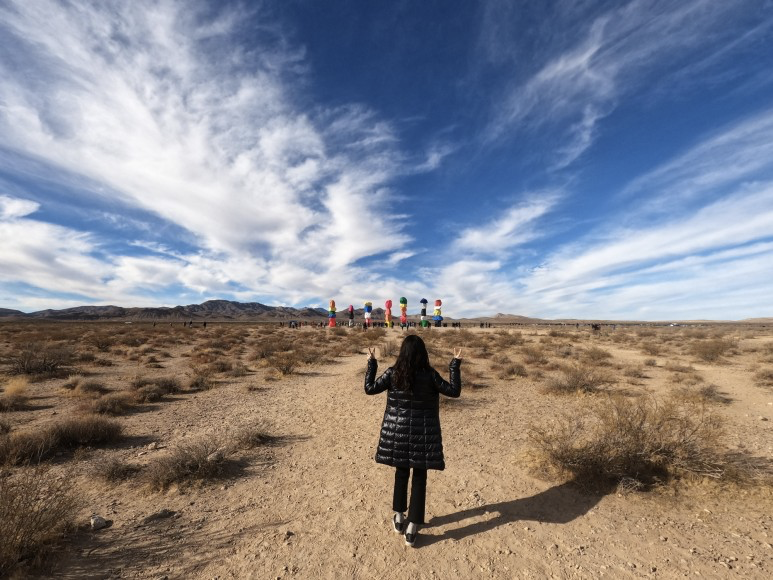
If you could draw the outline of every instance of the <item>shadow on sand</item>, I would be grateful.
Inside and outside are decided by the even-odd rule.
[[[446,530],[441,535],[420,535],[417,545],[426,546],[448,539],[459,540],[477,534],[486,532],[503,525],[518,521],[532,521],[544,523],[567,523],[587,513],[607,494],[600,490],[589,494],[581,491],[571,481],[550,488],[533,496],[486,505],[432,518],[424,528],[431,528],[456,524],[491,513],[497,513],[495,517]]]

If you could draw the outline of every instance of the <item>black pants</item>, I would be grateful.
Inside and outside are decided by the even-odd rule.
[[[423,469],[414,468],[411,487],[410,506],[408,506],[408,499],[407,497],[410,468],[406,468],[396,467],[393,497],[393,511],[404,513],[408,509],[407,521],[411,523],[420,524],[424,524],[426,492],[427,470]]]

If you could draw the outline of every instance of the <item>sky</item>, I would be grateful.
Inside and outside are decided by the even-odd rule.
[[[29,311],[92,304],[170,306],[222,299],[278,305],[327,307],[408,298],[409,313],[419,311],[419,298],[442,299],[444,316],[459,317],[505,313],[536,317],[629,320],[709,319],[736,320],[773,314],[773,0],[591,1],[310,0],[236,1],[164,0],[0,0],[0,307]]]

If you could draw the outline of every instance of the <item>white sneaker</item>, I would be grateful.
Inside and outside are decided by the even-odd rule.
[[[403,534],[405,530],[406,523],[403,514],[399,512],[396,512],[393,517],[393,528],[395,532],[399,534]]]
[[[409,523],[406,529],[405,534],[405,542],[407,546],[413,547],[418,533],[418,525],[414,523]]]

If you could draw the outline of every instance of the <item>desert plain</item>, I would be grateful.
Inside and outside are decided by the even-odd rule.
[[[426,524],[412,549],[391,528],[392,470],[373,461],[386,395],[365,396],[363,386],[367,347],[377,347],[380,372],[395,361],[404,329],[290,328],[274,323],[218,323],[200,324],[8,321],[0,324],[0,492],[0,576],[44,578],[332,578],[769,578],[773,571],[773,324],[609,325],[594,332],[590,326],[532,324],[410,330],[425,338],[433,366],[446,377],[453,347],[463,347],[462,397],[440,403],[447,470],[429,473]]]

